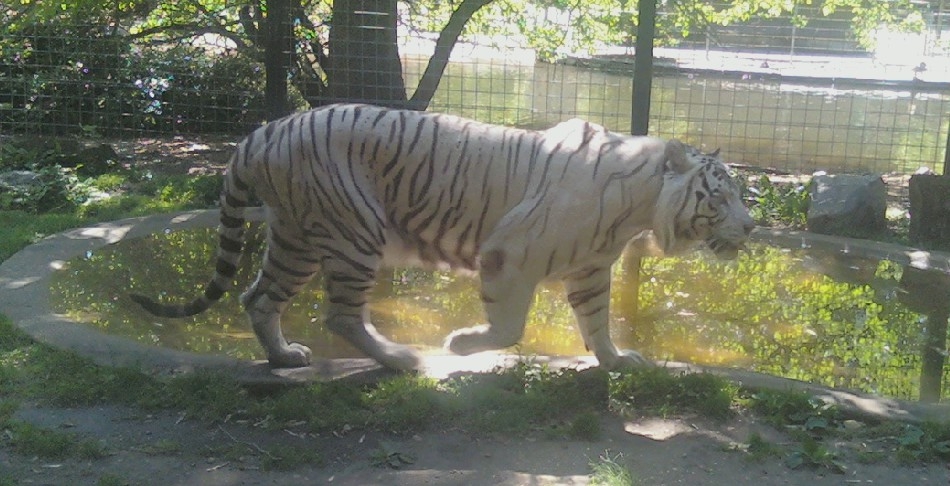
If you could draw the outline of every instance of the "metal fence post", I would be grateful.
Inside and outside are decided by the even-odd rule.
[[[656,5],[655,0],[638,0],[638,22],[635,47],[632,111],[631,118],[631,134],[636,135],[648,135],[651,89],[653,66],[653,48],[655,33]]]
[[[948,132],[947,139],[945,146],[945,155],[942,174],[945,175],[950,175],[950,128],[948,128]]]
[[[650,106],[653,65],[653,47],[655,32],[656,0],[638,0],[638,25],[635,44],[636,48],[634,64],[631,123],[631,134],[636,135],[648,135]],[[625,249],[622,261],[622,266],[626,281],[622,285],[620,312],[627,322],[626,331],[639,340],[653,333],[643,332],[643,324],[639,319],[639,292],[642,255],[637,246],[631,243]]]

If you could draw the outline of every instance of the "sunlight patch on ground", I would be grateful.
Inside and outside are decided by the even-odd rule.
[[[664,441],[672,438],[680,434],[693,431],[694,429],[688,425],[680,421],[660,418],[645,418],[636,422],[626,422],[623,429],[628,433],[641,436],[658,441]]]

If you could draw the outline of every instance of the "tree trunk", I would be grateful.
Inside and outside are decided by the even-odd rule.
[[[287,73],[291,66],[293,55],[293,30],[290,18],[293,0],[266,0],[267,12],[265,34],[265,76],[266,80],[265,93],[266,116],[269,121],[285,116],[289,112],[287,90]]]
[[[329,36],[330,66],[326,69],[329,92],[327,102],[359,102],[398,107],[406,106],[406,91],[398,49],[396,25],[397,21],[396,0],[334,0],[333,15]]]

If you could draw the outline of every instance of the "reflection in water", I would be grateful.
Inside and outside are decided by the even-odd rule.
[[[834,386],[858,389],[893,397],[933,399],[939,393],[945,350],[946,305],[935,310],[933,302],[948,303],[948,279],[936,285],[931,274],[920,275],[889,261],[868,261],[805,249],[787,250],[756,244],[735,262],[720,262],[699,252],[684,258],[644,259],[640,271],[639,310],[635,318],[624,314],[624,268],[618,264],[613,303],[612,331],[619,345],[640,349],[655,359],[739,367]],[[128,292],[162,296],[166,301],[179,300],[201,291],[212,270],[215,239],[214,229],[173,232],[121,243],[70,262],[65,271],[58,272],[52,287],[57,310],[109,332],[165,347],[244,358],[264,358],[233,292],[203,315],[184,319],[156,319],[128,300]],[[438,347],[448,332],[483,320],[475,279],[415,270],[384,271],[375,293],[372,309],[378,329],[392,339],[429,349]],[[519,351],[526,354],[587,354],[558,284],[549,284],[539,289]],[[355,350],[320,326],[323,295],[318,281],[294,300],[284,317],[285,335],[309,345],[319,357],[359,356]],[[238,275],[239,290],[251,281],[260,257],[254,254],[243,257]],[[262,248],[263,233],[258,225],[249,232],[249,248]],[[942,292],[939,296],[918,294],[920,288]]]
[[[941,396],[944,365],[947,352],[947,327],[950,316],[950,278],[945,274],[920,270],[909,266],[902,275],[900,300],[911,309],[926,315],[925,333],[921,347],[922,351],[922,363],[920,373],[920,400],[926,402],[938,402]]]

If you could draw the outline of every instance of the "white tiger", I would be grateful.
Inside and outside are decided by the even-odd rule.
[[[602,366],[610,369],[646,363],[637,351],[619,351],[609,336],[608,313],[611,266],[631,238],[651,229],[665,253],[673,253],[703,241],[720,257],[734,259],[754,226],[727,168],[715,154],[705,155],[678,142],[618,134],[582,120],[569,120],[543,132],[496,126],[447,115],[356,105],[335,105],[288,116],[254,131],[239,144],[229,163],[222,193],[216,270],[203,295],[184,305],[161,304],[140,295],[131,296],[151,313],[172,318],[202,313],[231,287],[242,248],[245,208],[254,193],[268,208],[267,250],[258,278],[240,298],[271,364],[278,367],[308,366],[312,351],[300,343],[288,343],[281,332],[280,317],[289,300],[322,268],[326,280],[326,326],[386,367],[401,370],[418,368],[421,358],[412,347],[395,343],[380,335],[371,323],[366,300],[381,266],[418,263],[478,271],[488,324],[457,330],[446,338],[446,348],[461,355],[511,346],[520,341],[536,285],[544,278],[562,279],[584,341]]]

